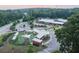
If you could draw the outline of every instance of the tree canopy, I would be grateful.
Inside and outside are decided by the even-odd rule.
[[[19,20],[23,18],[23,17],[25,18],[24,19],[23,21],[27,21],[27,20],[32,21],[33,19],[31,18],[65,18],[66,19],[73,14],[79,13],[79,8],[69,9],[58,9],[44,8],[26,8],[28,9],[23,9],[9,10],[0,10],[0,26],[2,26],[8,24],[17,20]],[[25,17],[24,17],[24,15],[25,12],[27,14],[26,16],[28,17]],[[27,16],[28,15],[29,15],[31,16]]]
[[[60,44],[60,51],[63,52],[77,52],[78,54],[79,50],[79,14],[75,15],[72,15],[72,16],[68,18],[68,22],[64,24],[63,28],[62,28],[58,30],[56,30],[56,32],[57,38]]]

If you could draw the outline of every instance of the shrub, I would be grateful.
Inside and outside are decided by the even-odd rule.
[[[27,53],[32,53],[36,52],[40,50],[40,47],[35,46],[30,44],[30,45],[27,46]]]
[[[4,45],[3,44],[3,36],[0,36],[0,46]]]

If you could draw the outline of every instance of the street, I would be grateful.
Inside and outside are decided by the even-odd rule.
[[[59,50],[59,46],[60,46],[58,42],[57,41],[54,30],[49,29],[50,35],[50,42],[48,43],[48,47],[47,48],[42,50],[43,51],[39,51],[39,53],[48,53],[53,52],[57,50]]]

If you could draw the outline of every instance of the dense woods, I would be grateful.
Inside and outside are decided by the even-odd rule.
[[[68,22],[63,25],[65,26],[61,29],[56,30],[56,34],[59,42],[60,42],[60,51],[63,52],[74,52],[78,53],[79,51],[79,14],[75,14],[77,15],[72,15],[72,16],[68,18]]]
[[[78,13],[79,9],[78,8],[72,9],[57,9],[43,8],[32,8],[28,9],[24,9],[10,10],[0,10],[0,26],[3,26],[4,25],[12,22],[23,18],[24,14],[25,13],[26,13],[31,16],[35,18],[40,18],[38,17],[42,18],[40,17],[45,18],[66,18],[72,15],[73,14]],[[28,17],[27,15],[26,19]],[[25,18],[24,17],[24,19],[25,19]],[[28,20],[29,20],[29,19],[28,18]]]
[[[18,20],[22,18],[22,14],[18,12],[8,11],[0,11],[0,26],[3,26],[4,25],[12,22]]]

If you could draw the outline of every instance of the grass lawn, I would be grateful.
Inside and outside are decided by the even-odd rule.
[[[26,39],[23,37],[21,36],[26,34],[30,35],[29,42],[31,43],[33,38],[37,37],[36,36],[36,34],[32,32],[27,32],[29,33],[23,32],[19,32],[19,34],[18,34],[16,39],[12,42],[15,42],[12,44],[20,45],[24,45],[24,43]]]
[[[43,49],[41,46],[40,46],[28,45],[26,49],[26,53],[35,53]]]
[[[12,43],[10,41],[14,35],[13,34],[8,37],[8,39],[10,39],[7,43],[6,42],[4,46],[1,47],[3,48],[0,48],[0,52],[9,53],[35,53],[42,50],[43,49],[45,48],[41,46],[36,46],[28,44],[29,45],[23,45],[25,41],[26,40],[22,37],[20,36],[24,34],[23,31],[22,33],[18,33],[20,34],[18,35],[16,40]],[[36,35],[32,33],[30,33],[31,35],[30,39],[34,39],[32,38],[36,37]],[[2,36],[0,39],[2,43]]]
[[[19,33],[14,44],[20,45],[24,44],[25,39],[22,37],[22,34],[24,33]]]
[[[0,45],[1,47],[4,41],[3,40],[3,36],[0,36]]]

